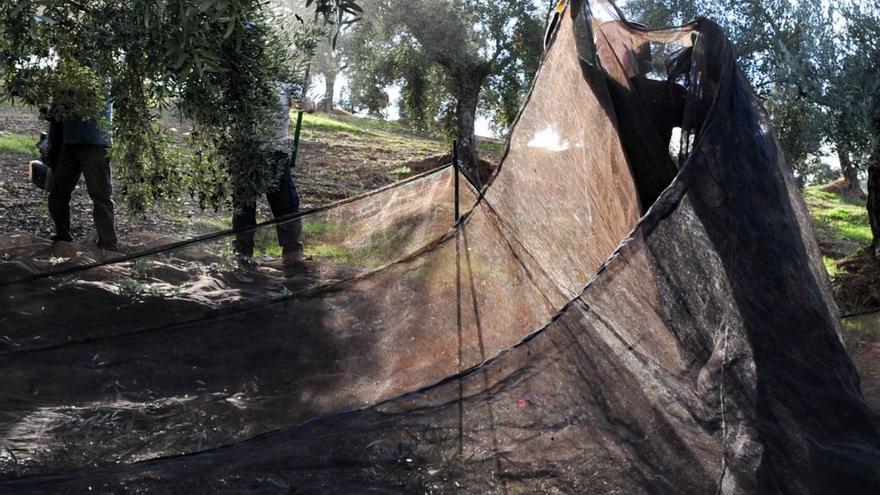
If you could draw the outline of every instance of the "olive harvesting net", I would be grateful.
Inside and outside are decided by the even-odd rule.
[[[557,10],[548,29],[546,50],[527,101],[511,131],[499,170],[482,190],[461,179],[462,219],[454,221],[456,171],[448,166],[345,202],[257,226],[254,237],[265,264],[244,271],[233,261],[228,231],[100,263],[81,253],[53,258],[35,237],[9,237],[0,251],[0,372],[5,377],[0,404],[0,492],[63,492],[444,493],[777,493],[871,492],[880,489],[880,437],[841,337],[841,327],[806,209],[764,111],[735,63],[732,46],[716,23],[700,18],[680,27],[652,31],[626,21],[611,1],[570,1]],[[276,228],[298,221],[309,260],[292,270],[280,265]]]

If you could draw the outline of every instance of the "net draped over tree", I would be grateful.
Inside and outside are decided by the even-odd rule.
[[[8,379],[0,405],[3,441],[16,456],[2,456],[3,491],[145,490],[422,493],[429,492],[817,493],[877,491],[880,477],[880,436],[859,389],[859,378],[841,340],[841,327],[803,200],[763,108],[737,65],[731,45],[718,25],[704,18],[678,28],[649,30],[627,23],[610,1],[571,1],[555,15],[535,84],[511,132],[500,169],[484,189],[464,188],[465,216],[453,226],[454,172],[449,166],[343,203],[302,214],[304,242],[318,257],[311,270],[293,275],[267,269],[244,277],[227,266],[222,250],[228,231],[110,263],[91,264],[80,255],[57,265],[27,255],[37,241],[21,238],[3,245],[0,318],[7,323],[0,370]],[[683,94],[677,157],[670,156],[661,119],[651,113],[657,83]],[[259,250],[275,248],[272,222],[258,227]]]

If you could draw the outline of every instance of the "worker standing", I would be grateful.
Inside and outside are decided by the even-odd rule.
[[[112,104],[108,102],[101,119],[72,116],[62,120],[59,136],[60,142],[60,149],[49,189],[48,206],[56,231],[53,241],[73,241],[70,230],[70,199],[81,175],[84,176],[88,193],[93,203],[93,216],[98,238],[98,247],[110,251],[117,251],[117,243],[110,163],[108,149],[111,145],[110,128],[112,117]]]
[[[274,218],[298,213],[300,200],[292,173],[289,132],[291,110],[314,112],[316,106],[308,97],[301,100],[292,97],[293,85],[282,83],[276,83],[277,103],[271,114],[271,123],[270,136],[272,140],[269,144],[266,159],[273,165],[273,169],[280,170],[277,187],[267,192],[266,197]],[[236,256],[242,264],[251,265],[254,248],[254,228],[256,224],[256,205],[254,200],[248,203],[235,202],[232,223],[236,232],[233,246]],[[302,225],[299,218],[278,223],[276,227],[279,245],[282,249],[282,261],[285,266],[293,266],[301,262],[303,255],[303,245],[301,241]]]

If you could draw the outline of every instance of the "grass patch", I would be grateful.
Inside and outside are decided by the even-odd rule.
[[[333,132],[343,132],[358,135],[375,135],[385,133],[391,133],[395,134],[406,133],[415,134],[415,131],[398,121],[388,121],[365,117],[319,113],[310,114],[306,113],[303,117],[303,130],[317,130]],[[295,126],[296,113],[291,113],[291,124]]]
[[[367,134],[367,130],[360,126],[338,120],[326,114],[303,114],[303,128],[307,128],[310,130],[317,130],[331,132],[341,132],[359,135]],[[292,116],[292,124],[295,124],[295,112]]]
[[[303,132],[321,131],[343,133],[370,138],[371,136],[381,138],[384,143],[394,142],[410,144],[435,143],[439,141],[437,137],[427,133],[418,132],[399,121],[389,121],[367,117],[360,117],[349,115],[318,113],[303,115]],[[291,124],[292,130],[295,125],[296,113],[291,113]]]
[[[480,154],[485,155],[497,160],[501,155],[504,149],[505,143],[502,141],[488,141],[477,138],[477,148]]]
[[[816,188],[807,188],[805,192],[805,197],[816,226],[817,234],[853,241],[861,245],[868,244],[872,241],[872,236],[866,210],[864,204],[858,200],[823,191]]]
[[[335,262],[357,265],[365,267],[376,267],[381,265],[381,256],[374,256],[376,253],[368,249],[352,249],[341,245],[321,244],[316,244],[312,245],[306,244],[304,251],[306,255],[318,259],[324,259]]]
[[[838,272],[837,261],[833,259],[823,255],[823,263],[830,278],[833,279],[837,276]]]
[[[340,224],[336,222],[326,221],[321,221],[320,219],[312,217],[312,218],[307,217],[303,219],[302,226],[303,232],[307,239],[315,237],[331,237],[336,236],[341,228]]]
[[[415,131],[399,121],[389,121],[366,117],[359,117],[351,115],[333,115],[332,119],[340,123],[343,123],[363,130],[367,130],[398,133],[403,132],[413,133]]]
[[[279,244],[275,226],[260,229],[255,232],[255,252],[259,255],[263,255],[271,257],[278,257],[283,254],[283,250]],[[318,239],[324,239],[335,236],[340,227],[336,222],[310,221],[303,221],[302,225],[303,231],[303,236],[302,240],[306,245]],[[337,248],[324,244],[318,244],[311,253],[307,247],[306,252],[315,256],[329,258],[344,261],[351,261],[353,255],[343,248]]]
[[[413,172],[411,168],[407,166],[402,166],[395,169],[390,172],[397,180],[399,180],[412,174]]]
[[[231,229],[231,219],[227,218],[221,218],[203,217],[199,218],[179,217],[175,217],[174,221],[181,225],[194,225],[197,231],[212,232]]]
[[[0,134],[0,153],[17,155],[29,158],[35,158],[39,157],[39,151],[36,146],[36,141],[33,137],[15,134]]]
[[[276,241],[268,245],[261,247],[255,247],[255,254],[270,257],[282,257],[283,251]]]
[[[324,244],[316,244],[318,245],[306,246],[305,249],[305,254],[320,258],[326,258],[341,261],[351,261],[355,259],[355,256],[346,248],[339,246]]]

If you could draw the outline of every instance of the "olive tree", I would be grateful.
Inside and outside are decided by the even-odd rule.
[[[417,124],[430,122],[441,127],[450,126],[459,142],[459,155],[465,168],[475,171],[479,153],[475,145],[474,126],[482,92],[494,86],[497,90],[482,101],[484,105],[506,106],[505,120],[510,123],[511,106],[519,107],[519,98],[529,84],[541,50],[541,36],[546,10],[533,0],[503,0],[492,2],[472,0],[368,0],[363,2],[367,12],[354,35],[363,41],[352,45],[360,54],[352,57],[351,75],[354,100],[364,95],[382,98],[371,86],[400,82],[403,98],[402,115]],[[506,85],[510,92],[497,91]],[[370,101],[372,108],[380,106]]]

